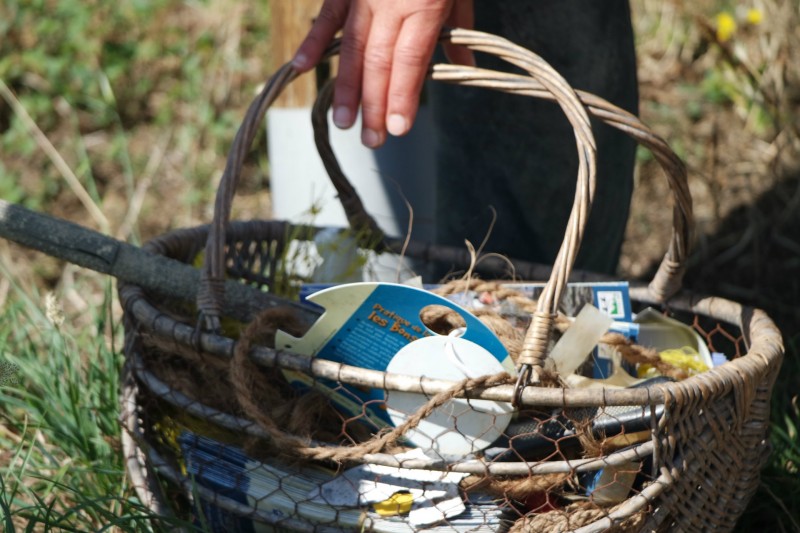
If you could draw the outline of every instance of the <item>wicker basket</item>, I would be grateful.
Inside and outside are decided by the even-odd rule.
[[[678,293],[692,231],[691,204],[684,167],[667,145],[632,115],[592,95],[574,91],[539,57],[496,36],[456,29],[442,35],[451,42],[500,57],[530,74],[526,76],[451,65],[434,65],[432,79],[554,100],[561,106],[575,129],[580,161],[576,198],[562,247],[552,269],[514,260],[516,275],[526,279],[549,279],[524,340],[516,382],[461,391],[467,397],[516,403],[519,408],[559,412],[580,407],[637,406],[649,417],[649,438],[632,445],[583,458],[558,451],[534,461],[491,462],[476,456],[461,460],[410,459],[399,463],[397,457],[384,449],[337,461],[288,461],[260,451],[277,438],[224,399],[213,397],[207,380],[220,379],[236,351],[237,339],[225,334],[225,321],[247,322],[254,318],[248,303],[224,302],[225,280],[238,280],[263,290],[281,284],[283,250],[294,241],[311,239],[316,229],[274,221],[229,222],[230,209],[240,170],[264,112],[296,74],[287,64],[273,76],[252,105],[235,140],[218,193],[214,219],[211,226],[173,232],[147,244],[149,250],[190,264],[205,250],[204,279],[198,304],[202,322],[185,319],[193,314],[191,302],[166,302],[132,284],[119,285],[125,315],[126,337],[122,405],[128,470],[143,501],[163,517],[174,511],[227,531],[257,523],[277,529],[334,531],[363,529],[415,531],[406,514],[377,512],[377,507],[346,508],[313,499],[310,489],[335,477],[336,469],[360,464],[474,477],[481,482],[458,490],[467,510],[418,528],[446,531],[504,529],[601,531],[615,528],[633,530],[731,530],[759,484],[759,472],[770,449],[766,441],[770,394],[783,354],[780,334],[765,313],[721,299]],[[651,150],[664,169],[675,197],[673,240],[652,284],[631,287],[631,297],[637,306],[653,305],[695,327],[714,350],[726,349],[733,357],[728,363],[682,381],[635,389],[566,389],[540,386],[555,318],[567,280],[592,278],[571,272],[594,191],[594,145],[588,114],[624,131]],[[322,90],[314,111],[317,146],[355,232],[380,251],[403,251],[409,257],[467,269],[470,257],[466,251],[384,238],[342,173],[328,144],[325,114],[331,99],[330,87]],[[453,390],[454,383],[371,371],[258,346],[249,350],[249,360],[268,372],[281,368],[303,372],[313,380],[435,395]],[[628,497],[609,506],[548,496],[546,488],[536,492],[543,501],[522,503],[516,487],[558,476],[569,486],[586,473],[634,463],[636,480]],[[499,278],[508,273],[504,261],[481,263],[483,278]],[[256,473],[271,483],[258,499],[250,486]],[[218,468],[238,464],[237,474],[224,479]],[[324,450],[332,445],[310,442],[309,448]],[[503,490],[483,490],[494,482],[502,482]],[[166,360],[172,366],[168,377],[159,365]],[[306,322],[314,318],[294,308]]]

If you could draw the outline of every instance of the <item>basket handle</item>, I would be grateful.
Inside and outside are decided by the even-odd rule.
[[[665,174],[674,199],[672,230],[668,249],[647,289],[653,302],[663,303],[680,290],[693,238],[694,224],[692,201],[685,164],[669,146],[665,140],[654,132],[636,116],[591,93],[577,90],[576,94],[592,116],[625,133],[651,152]],[[434,65],[431,78],[439,81],[475,87],[482,87],[514,94],[552,100],[553,96],[534,79],[524,76],[476,68],[453,65]]]
[[[544,361],[558,306],[583,236],[595,189],[596,161],[596,147],[587,111],[565,79],[539,56],[501,37],[470,30],[453,29],[443,31],[441,38],[455,44],[465,46],[469,49],[494,55],[524,70],[561,107],[574,130],[579,157],[578,180],[573,208],[569,218],[563,242],[556,258],[550,278],[540,298],[519,357],[521,385],[530,379],[536,383]],[[353,190],[340,168],[329,143],[326,113],[332,98],[332,91],[330,85],[321,91],[314,108],[313,121],[318,150],[332,182],[339,193],[349,221],[356,233],[369,233],[375,226],[374,220],[364,213],[361,200],[352,200]]]
[[[442,38],[471,49],[496,55],[529,72],[529,76],[505,73],[459,65],[441,64],[434,65],[430,74],[431,79],[460,85],[480,87],[555,101],[560,104],[575,130],[580,159],[579,174],[575,200],[563,243],[527,334],[519,362],[531,373],[520,372],[520,384],[530,378],[535,381],[543,363],[554,317],[582,238],[594,191],[594,145],[584,108],[592,115],[625,132],[651,151],[664,170],[674,195],[673,230],[668,251],[649,287],[654,300],[663,302],[680,289],[693,228],[692,207],[685,166],[664,140],[654,133],[634,115],[592,94],[580,91],[573,93],[567,82],[539,57],[499,37],[468,30],[451,30],[443,33]],[[384,236],[373,219],[365,212],[362,202],[342,171],[330,145],[327,113],[333,98],[332,84],[328,83],[320,92],[312,112],[315,140],[321,159],[339,195],[351,226],[360,235],[370,235],[373,239]],[[575,97],[581,102],[575,106]]]
[[[527,72],[529,77],[451,65],[435,65],[432,70],[432,78],[453,83],[479,86],[553,100],[559,104],[574,128],[579,159],[578,177],[575,198],[562,245],[555,260],[551,276],[540,299],[520,355],[518,391],[529,382],[538,382],[559,301],[564,290],[582,239],[595,189],[595,145],[586,108],[600,118],[621,129],[652,149],[667,173],[675,198],[673,237],[668,251],[650,288],[656,299],[662,302],[679,289],[692,228],[691,205],[684,166],[664,142],[643,125],[636,117],[592,95],[576,93],[558,73],[537,55],[502,38],[477,31],[456,29],[443,31],[441,39],[501,58]],[[207,243],[203,274],[198,295],[198,307],[207,328],[217,329],[224,295],[224,241],[233,198],[244,160],[265,112],[285,87],[299,75],[289,64],[285,64],[271,77],[249,108],[234,140],[217,193],[214,214]],[[326,168],[340,196],[351,226],[374,236],[383,235],[336,162],[328,139],[327,120],[315,118],[315,139]],[[322,90],[315,106],[315,116],[322,116],[330,105],[331,92]],[[337,40],[327,50],[326,57],[338,53],[339,44]]]

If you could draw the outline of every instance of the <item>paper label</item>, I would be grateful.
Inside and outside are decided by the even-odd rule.
[[[586,303],[590,303],[617,321],[632,322],[632,312],[629,294],[629,286],[628,282],[614,281],[612,282],[589,282],[569,283],[564,292],[558,307],[566,316],[576,316]],[[534,300],[538,299],[545,287],[545,283],[509,283],[502,286],[519,291]]]
[[[395,354],[410,342],[436,334],[427,328],[420,317],[420,312],[427,306],[440,305],[458,312],[467,324],[463,338],[479,345],[485,349],[510,372],[514,372],[514,365],[505,348],[493,332],[468,311],[448,300],[425,290],[404,285],[384,283],[355,283],[331,287],[308,296],[307,300],[326,310],[303,338],[296,338],[284,332],[277,332],[276,348],[369,369],[384,371]],[[330,389],[325,393],[352,417],[362,414],[361,404],[366,404],[369,420],[379,428],[392,424],[385,410],[383,389],[365,390],[346,385],[347,395],[335,391],[337,384],[320,380],[312,382],[306,375],[285,370],[285,375],[290,382]]]

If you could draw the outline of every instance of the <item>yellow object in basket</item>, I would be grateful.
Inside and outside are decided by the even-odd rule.
[[[382,516],[393,516],[410,513],[413,502],[413,497],[411,493],[407,492],[396,492],[386,500],[373,504],[373,508],[375,512]]]
[[[701,355],[693,348],[689,346],[683,346],[682,348],[674,349],[670,349],[659,352],[660,359],[665,362],[670,364],[677,368],[685,370],[690,376],[705,372],[709,370],[708,366],[703,360]],[[650,365],[643,364],[638,367],[637,372],[639,378],[648,378],[658,376],[657,370]]]

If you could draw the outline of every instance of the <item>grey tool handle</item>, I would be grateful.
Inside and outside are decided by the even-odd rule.
[[[179,261],[145,251],[137,247],[68,221],[36,212],[0,199],[0,236],[14,242],[66,261],[116,278],[168,296],[194,302],[200,281],[200,270]],[[258,310],[281,306],[290,306],[299,311],[302,317],[310,323],[319,318],[319,312],[296,302],[278,297],[229,280],[225,285],[225,314],[243,321],[249,321]]]

